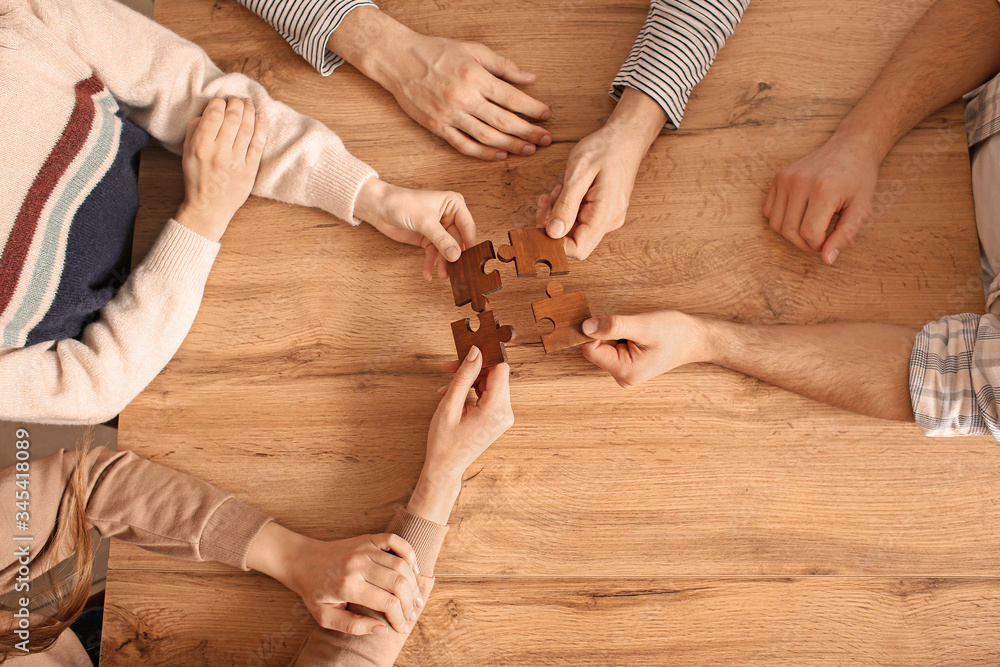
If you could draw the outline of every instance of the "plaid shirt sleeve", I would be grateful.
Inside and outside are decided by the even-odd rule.
[[[996,388],[1000,386],[1000,278],[993,282],[985,316],[969,313],[950,316],[926,325],[916,337],[910,361],[910,395],[916,423],[929,436],[991,435],[1000,441],[1000,410]]]
[[[329,38],[348,14],[356,8],[367,5],[376,6],[371,0],[238,0],[247,8],[257,14],[283,36],[293,49],[324,76],[328,76],[338,67],[344,63],[343,59],[327,49]]]

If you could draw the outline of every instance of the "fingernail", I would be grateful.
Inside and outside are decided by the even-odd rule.
[[[473,361],[478,358],[480,354],[480,349],[476,346],[472,346],[467,356],[467,361]]]
[[[377,635],[382,635],[388,633],[388,629],[382,625],[373,627],[370,634]]]
[[[417,560],[414,558],[411,563],[415,573],[419,575],[421,573],[420,572]],[[443,386],[445,387],[449,386],[447,384]],[[418,596],[419,598],[419,594],[418,592]]]
[[[408,624],[404,626],[404,633],[409,633],[410,631],[410,627],[412,627]]]
[[[422,607],[426,604],[425,603],[421,595],[418,594],[416,599],[418,606]]]
[[[446,259],[451,262],[457,261],[462,253],[459,250],[456,246],[452,246],[447,248],[445,252]]]
[[[834,248],[828,254],[828,263],[832,265],[840,253],[839,249]]]
[[[417,619],[417,615],[416,611],[411,611],[410,618],[411,621],[415,621]]]
[[[530,144],[526,144],[521,150],[522,155],[530,155],[534,153],[536,149],[534,145]]]
[[[541,116],[541,120],[545,121],[550,119],[552,114],[550,110],[546,110]]]
[[[541,138],[540,142],[539,142],[541,146],[548,146],[550,145],[552,141],[552,137],[550,135],[546,135]]]
[[[594,334],[598,330],[597,321],[595,318],[591,318],[584,321],[582,325],[582,329],[585,334],[590,335]]]
[[[565,229],[565,223],[558,219],[551,219],[547,224],[548,231],[550,236],[558,237],[562,235]]]
[[[505,152],[500,151],[502,152],[497,152],[495,155],[495,159],[498,160],[505,160],[508,156],[509,155]]]

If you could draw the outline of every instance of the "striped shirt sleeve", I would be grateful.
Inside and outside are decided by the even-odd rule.
[[[300,55],[324,76],[328,76],[345,61],[327,49],[329,38],[348,14],[360,6],[376,6],[371,0],[239,0],[239,2],[262,18],[286,39],[296,53]]]
[[[666,128],[676,129],[680,124],[687,101],[694,87],[703,78],[718,52],[733,33],[750,0],[651,0],[650,11],[628,58],[612,83],[611,96],[618,100],[625,87],[634,88],[652,97],[667,114]]]

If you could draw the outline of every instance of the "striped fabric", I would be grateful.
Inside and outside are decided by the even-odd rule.
[[[261,17],[287,40],[293,49],[324,76],[328,76],[345,61],[326,48],[331,35],[350,12],[358,7],[376,4],[370,0],[238,0],[246,7]]]
[[[618,100],[624,88],[629,87],[639,90],[655,99],[668,116],[666,127],[676,129],[679,125],[692,90],[703,78],[718,52],[733,33],[750,0],[652,0],[648,17],[640,32],[629,57],[614,80],[610,93]]]
[[[113,296],[115,285],[108,284],[108,274],[122,271],[126,262],[137,200],[134,178],[121,179],[120,168],[130,169],[133,156],[148,140],[148,135],[123,121],[117,102],[95,75],[75,85],[75,104],[68,121],[33,182],[8,233],[0,257],[0,347],[19,347],[40,342],[78,336],[89,318]],[[113,199],[116,205],[103,207],[93,216],[94,199]],[[78,252],[80,244],[88,247],[88,253]],[[128,149],[122,161],[122,142]],[[86,267],[76,260],[86,256]]]
[[[1000,73],[997,76],[973,91],[964,96],[965,105],[965,118],[968,137],[968,145],[972,147],[1000,131]]]

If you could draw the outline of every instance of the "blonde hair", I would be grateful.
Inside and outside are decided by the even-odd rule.
[[[88,476],[85,463],[91,435],[89,428],[84,437],[82,445],[77,448],[77,459],[72,476],[69,481],[71,491],[65,514],[59,514],[54,534],[59,535],[61,526],[68,525],[66,540],[73,546],[75,553],[70,571],[59,578],[54,587],[45,591],[37,597],[59,603],[56,611],[50,615],[32,618],[30,639],[31,653],[47,651],[79,616],[82,612],[90,595],[92,584],[94,557],[93,545],[89,530],[89,523],[85,513]],[[5,627],[0,638],[0,663],[13,656],[24,656],[24,652],[14,646],[19,640],[13,633],[13,627]],[[14,621],[12,614],[3,614],[10,617],[0,622],[0,627]]]

